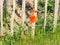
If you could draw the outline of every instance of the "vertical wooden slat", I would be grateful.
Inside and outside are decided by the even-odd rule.
[[[46,24],[47,12],[47,8],[48,0],[45,0],[45,12],[44,23],[44,31],[45,33]]]
[[[33,38],[35,34],[35,23],[36,22],[32,23],[31,34]],[[34,0],[34,5],[35,3],[34,10],[37,10],[37,6],[38,0]],[[34,14],[37,18],[37,13],[35,13]]]
[[[1,0],[0,6],[1,4],[1,10],[0,8],[1,12],[1,35],[0,36],[3,36],[4,31],[3,33],[4,29],[3,28],[3,1],[5,0]],[[4,45],[2,43],[4,42],[0,41],[0,45]]]
[[[22,0],[22,21],[24,22],[22,22],[24,25],[25,17],[25,0]]]
[[[1,36],[3,33],[3,0],[1,0]]]
[[[13,36],[13,30],[14,26],[12,25],[14,25],[14,21],[15,9],[15,0],[13,0],[13,11],[11,17],[11,32]]]
[[[22,25],[24,28],[25,16],[25,1],[27,0],[22,0]],[[23,36],[23,31],[21,33]]]
[[[55,0],[55,6],[54,15],[54,19],[53,26],[54,24],[53,31],[54,32],[55,32],[57,24],[58,12],[59,4],[59,0]]]

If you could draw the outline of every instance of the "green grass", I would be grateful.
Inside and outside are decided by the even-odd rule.
[[[41,22],[42,18],[40,21],[40,22],[37,23],[37,25],[41,24],[43,24],[41,25],[43,26],[37,26],[36,26],[34,39],[32,39],[32,37],[27,35],[23,36],[21,40],[21,36],[20,32],[21,28],[20,30],[21,27],[18,27],[14,28],[15,33],[14,34],[12,37],[10,34],[6,34],[6,37],[2,39],[0,37],[0,44],[2,41],[2,45],[60,45],[60,21],[58,19],[58,24],[56,29],[54,33],[53,34],[52,29],[49,29],[53,27],[53,26],[48,27],[50,23],[52,24],[53,23],[48,20],[47,21],[47,22],[51,22],[48,24],[47,24],[46,28],[47,28],[44,34],[43,25],[44,24],[42,22],[44,21]],[[30,29],[29,28],[29,30],[30,30]]]
[[[54,32],[56,33],[49,32],[45,32],[45,35],[44,32],[41,31],[40,27],[36,27],[36,30],[34,39],[33,40],[30,36],[26,36],[26,40],[23,40],[20,38],[19,37],[17,34],[14,38],[14,36],[11,37],[10,35],[6,35],[8,36],[4,39],[0,39],[0,43],[2,40],[3,45],[60,45],[60,35],[59,28],[56,28],[58,29]]]

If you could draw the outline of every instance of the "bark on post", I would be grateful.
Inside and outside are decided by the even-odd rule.
[[[53,26],[54,24],[53,31],[54,32],[55,32],[57,25],[57,17],[58,19],[57,15],[58,17],[58,12],[59,4],[59,0],[55,0],[55,6],[54,15],[54,19]]]
[[[46,28],[46,24],[47,12],[47,8],[48,0],[45,0],[45,11],[44,22],[44,33]]]
[[[35,23],[36,22],[32,23],[31,31],[31,35],[34,39],[35,31]],[[37,6],[38,0],[34,0],[34,5],[35,3],[34,10],[37,10]],[[34,14],[37,18],[37,13],[35,13]]]
[[[15,0],[13,0],[13,11],[11,17],[11,32],[13,36],[13,30],[14,26],[13,25],[15,24],[13,23],[14,21],[15,10]]]
[[[23,27],[24,28],[25,16],[25,1],[27,0],[22,0],[22,29]],[[23,35],[24,31],[23,32],[22,30],[21,35]],[[23,29],[23,30],[24,30],[25,29]]]
[[[5,0],[1,0],[1,35],[3,35],[3,1]]]

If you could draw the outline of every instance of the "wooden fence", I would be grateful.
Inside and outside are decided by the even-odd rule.
[[[59,5],[59,0],[55,0],[55,5],[54,14],[54,18],[53,25],[54,25],[53,27],[53,31],[54,33],[57,25],[58,11]],[[15,12],[16,2],[16,0],[12,0],[13,4],[13,9],[10,21],[10,27],[12,35],[13,35],[13,34],[14,30],[13,32],[14,25],[13,24]],[[4,30],[3,25],[3,1],[5,0],[1,0],[0,3],[0,8],[1,14],[0,12],[1,20],[1,32],[0,30],[2,36]],[[22,0],[22,25],[23,25],[26,17],[25,16],[25,12],[26,0]],[[49,0],[45,0],[45,15],[44,19],[45,17],[44,22],[44,31],[45,33],[46,24],[47,26],[46,22],[47,18],[46,20],[47,16],[47,5]],[[34,37],[35,31],[35,23],[32,23],[31,31],[32,29],[31,33],[32,37]],[[34,0],[35,4],[34,2],[34,10],[37,10],[38,6],[38,1],[36,0]],[[37,13],[33,14],[37,17]],[[23,35],[23,32],[22,33]]]

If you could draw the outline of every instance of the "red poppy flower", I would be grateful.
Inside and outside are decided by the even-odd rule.
[[[30,22],[32,23],[36,22],[36,16],[35,15],[31,15],[30,18]]]

